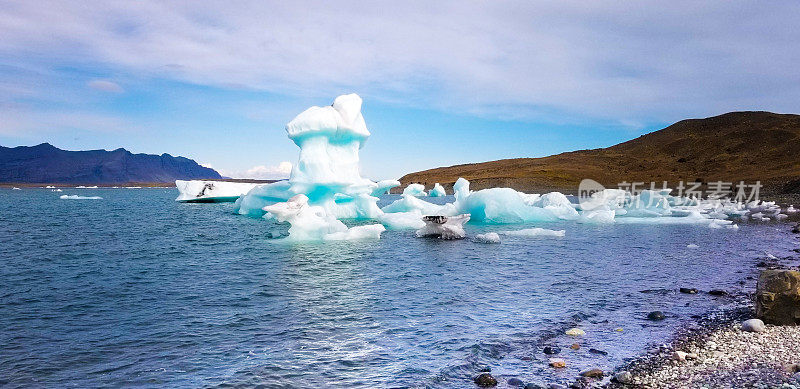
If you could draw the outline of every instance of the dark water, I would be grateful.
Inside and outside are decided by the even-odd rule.
[[[55,193],[41,188],[0,192],[0,385],[65,387],[129,386],[398,387],[468,387],[479,368],[488,365],[501,381],[512,376],[537,383],[569,379],[584,367],[614,368],[650,345],[665,341],[673,329],[695,315],[730,303],[729,299],[676,293],[679,286],[736,290],[766,251],[780,257],[796,246],[785,224],[745,224],[737,231],[688,226],[543,224],[537,226],[567,230],[566,238],[507,238],[499,245],[417,239],[411,231],[387,231],[380,241],[288,245],[266,239],[267,232],[287,229],[271,222],[231,214],[232,204],[175,204],[175,189],[78,189]],[[546,367],[546,356],[538,350],[543,343],[559,345],[570,367],[558,372]],[[468,234],[531,226],[468,226]],[[669,318],[657,324],[643,319],[648,311],[663,310]],[[100,195],[104,200],[59,200],[60,194]],[[578,340],[566,337],[562,332],[576,324],[588,333]],[[589,347],[608,351],[608,356],[589,354]],[[583,346],[577,352],[568,348],[576,340]],[[654,293],[639,293],[645,289],[664,289]]]

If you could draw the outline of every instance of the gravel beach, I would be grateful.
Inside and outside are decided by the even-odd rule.
[[[786,326],[766,325],[762,332],[743,331],[742,324],[745,320],[756,317],[752,299],[739,297],[739,308],[710,314],[676,334],[674,340],[633,361],[625,367],[614,372],[615,379],[602,386],[609,388],[629,388],[633,387],[654,388],[800,388],[800,326]],[[763,267],[797,268],[797,258],[783,258]]]

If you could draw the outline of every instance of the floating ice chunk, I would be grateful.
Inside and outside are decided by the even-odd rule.
[[[388,229],[394,230],[409,229],[419,229],[424,227],[425,223],[422,219],[423,215],[420,211],[413,211],[407,212],[385,213],[377,218]]]
[[[607,210],[597,209],[595,210],[585,211],[581,213],[578,222],[583,223],[593,224],[614,223],[615,219],[616,211],[614,210]]]
[[[22,190],[18,187],[12,187],[12,190]]]
[[[776,221],[777,220],[782,220],[788,218],[789,216],[785,214],[777,213],[779,214],[775,214]]]
[[[452,203],[443,205],[434,204],[420,199],[412,195],[404,194],[401,199],[399,199],[381,209],[385,213],[406,212],[417,211],[423,214],[444,215],[448,216],[456,214],[455,206]]]
[[[77,200],[99,200],[103,199],[102,197],[98,196],[90,196],[70,195],[62,195],[61,194],[60,199]]]
[[[435,183],[434,187],[429,191],[428,195],[431,197],[442,197],[446,196],[446,192],[444,188],[441,184],[437,183]]]
[[[420,184],[409,184],[403,191],[402,195],[413,196],[424,196],[426,195],[424,185]]]
[[[786,209],[786,213],[795,213],[797,212],[797,208],[796,210],[793,205],[788,205],[790,206]]]
[[[233,202],[241,196],[249,191],[257,185],[253,183],[246,183],[215,181],[193,180],[188,181],[182,180],[176,180],[175,182],[179,195],[175,201],[184,202]]]
[[[565,236],[565,230],[553,230],[535,227],[534,228],[522,229],[521,230],[503,231],[500,233],[511,236],[528,237],[537,237],[541,236],[546,237],[561,237]]]
[[[372,196],[380,196],[385,194],[393,188],[401,185],[400,181],[394,180],[383,180],[376,183],[377,187],[372,191]]]
[[[50,189],[54,189],[55,187],[56,186],[49,185],[44,188]]]
[[[292,241],[352,240],[357,239],[379,239],[381,234],[386,228],[381,224],[349,228],[334,217],[326,213],[324,207],[308,205],[308,196],[299,193],[287,201],[266,206],[263,209],[273,215],[279,222],[290,222],[289,235],[286,239]]]
[[[689,244],[685,247],[692,249],[695,249],[700,247],[696,244]]]
[[[387,229],[383,225],[379,224],[373,224],[371,225],[355,226],[343,231],[331,233],[323,236],[323,240],[329,241],[344,240],[356,240],[373,239],[375,240],[380,239],[381,233]]]
[[[759,220],[763,218],[764,216],[765,215],[761,212],[757,212],[752,214],[749,216],[753,219],[755,219]]]
[[[280,202],[286,201],[294,195],[290,191],[290,185],[288,181],[279,181],[274,183],[257,185],[236,200],[234,206],[234,212],[239,214],[259,217],[263,216],[265,212],[263,209],[265,206]]]
[[[437,237],[443,239],[463,239],[466,235],[463,226],[466,222],[470,220],[470,215],[466,214],[454,216],[426,216],[422,218],[426,225],[415,232],[418,237]]]
[[[471,192],[460,192],[455,204],[458,213],[469,213],[474,221],[501,224],[540,221],[553,221],[561,219],[577,219],[579,215],[563,194],[557,192],[542,196],[534,205],[529,205],[525,202],[530,199],[524,194],[509,188],[492,188]]]
[[[483,234],[479,234],[475,236],[474,240],[479,243],[501,243],[500,239],[499,234],[493,232]]]
[[[97,185],[93,186],[85,186],[81,185],[74,188],[79,189],[97,189],[98,187]]]

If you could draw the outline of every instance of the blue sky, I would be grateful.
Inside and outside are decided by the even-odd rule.
[[[126,148],[134,152],[182,154],[232,176],[275,177],[286,173],[286,163],[297,159],[297,147],[286,137],[283,125],[309,106],[330,104],[336,95],[355,92],[364,98],[363,113],[372,136],[361,153],[363,175],[374,179],[395,178],[407,172],[439,166],[504,158],[544,156],[564,151],[609,146],[685,118],[712,116],[737,109],[800,113],[800,30],[796,25],[800,3],[776,1],[765,4],[730,1],[680,2],[401,2],[236,2],[150,1],[120,2],[0,1],[0,146],[32,145],[46,141],[64,149]]]

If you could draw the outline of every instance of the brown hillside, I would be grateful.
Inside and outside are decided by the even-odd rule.
[[[574,194],[581,179],[590,178],[615,188],[618,182],[658,182],[667,181],[673,186],[679,181],[695,181],[710,182],[717,181],[753,183],[759,179],[764,185],[761,193],[800,193],[800,115],[759,112],[733,112],[709,118],[684,120],[665,128],[607,148],[569,152],[541,158],[521,158],[437,168],[408,174],[399,179],[404,186],[410,183],[423,183],[428,187],[438,182],[447,187],[452,185],[459,176],[469,180],[473,189],[501,186],[528,192],[539,192],[555,190]]]

